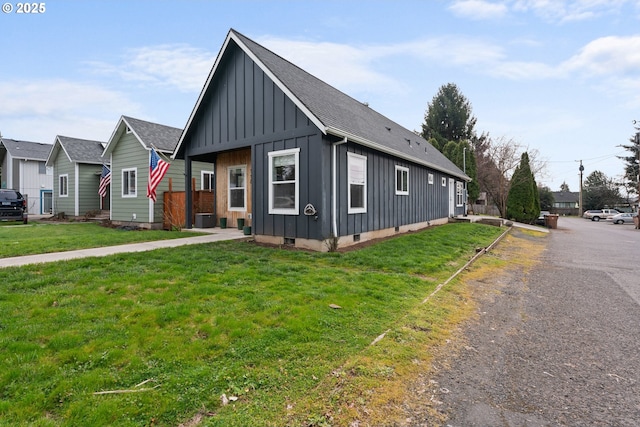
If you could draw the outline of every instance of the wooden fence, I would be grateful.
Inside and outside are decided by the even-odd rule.
[[[186,226],[186,210],[185,191],[172,191],[172,183],[170,179],[169,184],[169,190],[163,193],[163,229],[170,230],[174,228],[182,228]],[[195,215],[198,213],[213,213],[214,207],[215,195],[212,190],[195,190],[195,178],[192,181],[192,219],[191,224],[195,223]]]

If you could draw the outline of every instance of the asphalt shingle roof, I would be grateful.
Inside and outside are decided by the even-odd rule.
[[[325,131],[339,135],[350,136],[358,142],[367,142],[380,149],[386,149],[395,154],[399,154],[408,159],[412,159],[460,177],[466,177],[462,171],[426,140],[383,115],[326,83],[243,35],[232,29],[229,34],[234,36],[284,85],[325,127]]]
[[[141,120],[126,116],[121,117],[148,149],[153,144],[157,150],[173,153],[179,141],[182,129],[172,127]]]
[[[62,136],[58,136],[57,139],[62,147],[69,157],[71,161],[80,163],[101,164],[106,160],[101,156],[104,149],[104,143],[97,141],[80,139]]]
[[[52,148],[52,144],[15,140],[6,138],[2,138],[1,140],[7,151],[13,158],[42,161],[46,161]]]

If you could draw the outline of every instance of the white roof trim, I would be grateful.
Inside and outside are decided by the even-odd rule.
[[[185,136],[191,125],[209,87],[219,65],[222,57],[232,39],[260,68],[284,93],[325,135],[328,128],[284,85],[251,51],[240,39],[233,30],[230,30],[216,59],[198,99],[184,128],[178,143],[171,157],[173,160],[179,151],[184,141]]]
[[[112,146],[115,142],[116,137],[118,134],[122,124],[123,124],[130,129],[132,133],[145,150],[149,150],[149,149],[136,132],[134,128],[129,124],[124,116],[121,116],[116,126],[103,151],[102,156],[103,158],[107,153],[111,154],[113,150]]]
[[[423,165],[451,176],[454,176],[464,180],[470,182],[471,178],[463,174],[456,174],[432,163],[423,160],[390,148],[384,145],[362,138],[358,136],[333,127],[327,128],[327,133],[343,138],[347,138],[347,139],[357,143],[394,156],[419,164]]]

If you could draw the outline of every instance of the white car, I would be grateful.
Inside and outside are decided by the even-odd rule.
[[[607,221],[610,221],[614,224],[616,224],[633,223],[633,218],[638,215],[634,213],[618,213],[620,214],[613,215],[606,218]]]

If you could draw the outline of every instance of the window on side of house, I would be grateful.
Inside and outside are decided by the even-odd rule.
[[[299,215],[299,148],[283,150],[268,153],[269,161],[269,214]]]
[[[240,165],[238,166],[232,166],[228,168],[228,211],[246,211],[246,165]]]
[[[429,184],[433,185],[434,183],[434,175],[431,173],[429,173],[428,176],[428,184]]]
[[[366,184],[367,172],[366,168],[367,164],[367,158],[364,156],[348,152],[347,155],[348,181],[348,201],[349,199],[348,210],[348,214],[361,213],[366,213]]]
[[[442,186],[445,187],[447,186],[447,181],[446,177],[442,177]]]
[[[395,167],[396,183],[396,195],[408,195],[409,193],[408,184],[409,186],[409,170],[408,168],[396,165]]]
[[[462,182],[456,182],[456,202],[458,207],[463,206],[464,202],[464,186]]]
[[[38,162],[39,173],[38,171],[38,173],[42,175],[46,175],[47,173],[47,167],[45,162]]]
[[[201,171],[201,190],[214,190],[214,172],[210,171]]]
[[[137,197],[137,168],[131,168],[129,169],[122,169],[122,197]]]
[[[62,174],[64,175],[59,175],[59,196],[62,197],[68,197],[68,174]]]

